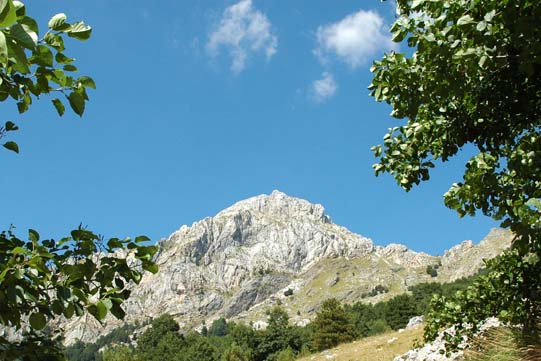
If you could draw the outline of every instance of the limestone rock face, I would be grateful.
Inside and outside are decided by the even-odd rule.
[[[409,249],[404,245],[392,243],[385,247],[376,246],[376,254],[389,260],[397,264],[398,265],[402,265],[406,267],[416,267],[425,266],[435,261],[435,257],[422,252],[416,252]]]
[[[488,235],[478,244],[475,246],[471,240],[467,240],[453,247],[449,250],[445,252],[441,259],[442,267],[437,271],[448,277],[451,281],[474,274],[480,269],[484,267],[484,259],[490,259],[497,256],[510,246],[513,235],[509,230],[501,229],[492,229]]]
[[[368,256],[374,249],[372,241],[349,231],[343,227],[333,224],[322,206],[275,191],[268,195],[261,195],[237,203],[214,216],[181,228],[159,244],[160,249],[156,261],[161,269],[156,275],[146,274],[139,285],[133,288],[132,296],[125,304],[127,322],[144,319],[166,313],[176,316],[183,325],[189,326],[219,311],[230,317],[246,310],[288,284],[294,275],[308,268],[322,259],[342,257],[350,258]],[[96,335],[87,323],[84,332],[80,326],[72,323],[66,327],[66,339],[93,339]],[[116,325],[115,320],[109,320],[108,325]]]
[[[132,287],[132,295],[123,306],[126,312],[125,322],[143,321],[166,313],[173,315],[184,329],[200,326],[203,321],[208,323],[221,316],[262,324],[266,321],[265,310],[280,301],[292,317],[292,321],[301,324],[312,318],[322,301],[330,297],[336,297],[345,302],[357,301],[377,285],[384,285],[393,292],[368,298],[366,302],[375,302],[406,290],[409,285],[433,280],[425,272],[426,266],[441,262],[444,276],[438,276],[438,281],[445,281],[452,277],[450,265],[460,270],[460,277],[477,272],[484,253],[489,251],[489,241],[480,251],[477,246],[465,244],[451,250],[441,258],[412,251],[401,245],[392,244],[386,247],[375,247],[372,241],[333,223],[322,206],[275,191],[268,195],[261,195],[239,202],[215,215],[181,228],[166,239],[159,242],[159,251],[155,259],[160,268],[157,274],[145,274],[139,285]],[[66,344],[79,339],[88,342],[120,325],[120,321],[108,318],[103,326],[86,316],[64,324]],[[462,265],[463,260],[474,259],[471,264]]]

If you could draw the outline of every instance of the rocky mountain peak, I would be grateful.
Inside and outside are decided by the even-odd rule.
[[[316,222],[320,221],[326,223],[331,223],[330,217],[326,214],[323,206],[319,204],[313,204],[303,199],[292,197],[275,189],[270,195],[264,194],[243,200],[224,210],[217,214],[217,217],[229,216],[234,213],[249,212],[256,212],[269,217],[273,217],[284,220],[288,220],[292,218],[306,218]]]
[[[131,297],[124,305],[127,314],[125,322],[141,321],[167,313],[177,318],[183,328],[188,329],[221,316],[234,317],[248,321],[259,321],[265,319],[264,310],[279,300],[285,304],[300,322],[312,317],[320,302],[330,296],[346,301],[360,300],[377,285],[382,285],[396,292],[405,292],[408,286],[432,279],[425,271],[427,266],[441,263],[438,279],[446,280],[473,274],[482,266],[482,259],[497,255],[505,246],[508,235],[494,231],[490,240],[475,246],[467,242],[440,257],[412,251],[403,245],[393,244],[383,247],[376,247],[371,240],[333,223],[321,205],[275,191],[238,202],[215,215],[181,228],[160,242],[156,262],[160,268],[158,274],[145,274],[139,285],[133,287]],[[120,324],[117,320],[108,319],[105,328],[92,321],[73,320],[66,325],[66,342],[70,343],[77,339],[89,341]],[[294,297],[285,296],[285,291],[294,292]],[[377,295],[374,300],[392,295]]]

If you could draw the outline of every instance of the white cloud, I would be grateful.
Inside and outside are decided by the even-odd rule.
[[[254,8],[251,0],[242,0],[237,3],[225,9],[220,22],[210,35],[206,47],[208,52],[213,56],[217,56],[222,48],[228,52],[232,59],[231,70],[237,74],[243,71],[246,66],[246,62],[250,55],[259,53],[264,54],[268,60],[276,53],[278,41],[276,36],[272,33],[271,24],[265,14]]]
[[[326,101],[334,95],[338,89],[338,86],[332,74],[328,72],[324,72],[321,79],[315,80],[312,84],[311,90],[311,94],[313,98],[316,102],[321,103]]]
[[[356,68],[363,64],[370,62],[380,51],[392,49],[396,47],[392,41],[387,28],[382,18],[377,12],[361,10],[357,12],[349,15],[340,21],[319,27],[316,34],[318,45],[314,52],[323,63],[329,62],[329,57],[336,57],[348,64],[352,68]]]

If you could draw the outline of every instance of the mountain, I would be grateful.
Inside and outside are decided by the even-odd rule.
[[[131,298],[124,304],[127,316],[124,322],[144,321],[167,312],[177,318],[183,329],[198,327],[219,317],[255,322],[254,326],[264,326],[266,309],[276,303],[282,304],[289,313],[293,322],[304,325],[313,317],[321,302],[327,298],[334,297],[346,302],[364,299],[368,302],[376,302],[407,291],[407,287],[421,282],[434,281],[444,282],[475,274],[483,265],[482,259],[495,257],[510,244],[511,235],[507,230],[495,229],[477,246],[468,240],[452,248],[441,257],[413,251],[402,245],[375,246],[371,240],[333,223],[322,206],[275,191],[268,195],[261,195],[239,202],[215,215],[181,228],[166,239],[159,242],[159,251],[155,259],[161,270],[156,274],[146,274],[139,285],[133,286]],[[76,340],[91,341],[121,324],[117,319],[108,319],[102,327],[88,315],[64,324],[66,340],[68,344]],[[437,276],[433,277],[427,274],[427,265],[437,269]]]

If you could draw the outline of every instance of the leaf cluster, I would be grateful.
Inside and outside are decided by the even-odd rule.
[[[134,241],[128,238],[122,240],[114,238],[106,241],[89,230],[80,227],[71,232],[70,236],[57,241],[51,239],[42,241],[36,230],[29,230],[28,241],[20,240],[12,230],[0,233],[0,324],[18,330],[27,324],[31,332],[43,329],[51,319],[61,316],[68,318],[81,316],[87,312],[102,322],[109,313],[120,320],[126,315],[121,305],[130,295],[129,285],[140,281],[144,270],[156,272],[157,268],[152,259],[157,250],[157,246],[147,246],[140,244],[149,240],[146,236],[137,237]],[[0,344],[10,344],[6,339],[0,337]],[[127,255],[125,249],[130,250]]]
[[[432,299],[425,329],[425,341],[433,341],[442,330],[454,326],[455,332],[445,332],[444,336],[447,343],[447,351],[453,351],[459,346],[465,336],[470,338],[478,332],[480,326],[485,319],[491,317],[498,317],[502,322],[514,325],[522,325],[525,335],[539,335],[537,320],[541,318],[541,305],[540,301],[541,289],[541,261],[538,256],[532,253],[525,257],[520,255],[517,250],[509,250],[502,255],[486,262],[489,272],[479,276],[470,286],[451,295],[436,296]]]
[[[541,36],[541,29],[537,23],[541,13],[541,5],[538,1],[478,0],[400,0],[397,5],[400,15],[391,28],[395,42],[405,41],[413,50],[413,55],[392,52],[375,62],[371,70],[375,74],[370,88],[375,100],[388,102],[393,108],[392,116],[405,121],[403,125],[391,128],[384,138],[383,144],[372,148],[380,162],[374,165],[376,173],[390,172],[404,189],[409,190],[415,185],[429,179],[429,170],[435,166],[437,160],[447,161],[467,144],[472,144],[478,151],[466,165],[463,181],[453,185],[444,198],[447,206],[456,210],[460,216],[473,215],[478,211],[502,221],[502,227],[510,227],[518,235],[517,242],[525,253],[527,248],[539,250],[539,230],[540,213],[527,204],[541,198],[541,149],[539,120],[541,116],[541,46],[538,40]]]
[[[412,54],[390,52],[372,65],[373,80],[369,88],[373,97],[392,106],[392,114],[401,124],[390,129],[383,139],[383,144],[372,148],[379,161],[374,167],[376,175],[386,172],[392,174],[402,188],[408,191],[414,186],[430,178],[430,170],[439,162],[446,162],[467,145],[475,152],[466,164],[462,181],[453,184],[444,196],[445,204],[462,216],[481,213],[500,221],[502,227],[511,229],[514,233],[513,251],[489,263],[493,271],[486,275],[470,290],[450,302],[443,297],[435,305],[434,321],[428,332],[428,339],[433,338],[437,329],[452,320],[473,328],[459,327],[453,345],[463,334],[470,334],[481,317],[496,316],[521,322],[527,332],[539,319],[539,298],[536,293],[540,272],[533,275],[526,259],[541,256],[541,45],[541,28],[538,23],[541,13],[541,2],[533,0],[397,0],[398,17],[391,28],[394,42],[406,42]],[[512,269],[517,278],[503,277]]]
[[[65,54],[65,41],[67,37],[79,40],[89,40],[92,31],[91,27],[81,21],[72,23],[67,23],[67,16],[62,13],[54,15],[48,23],[48,30],[41,37],[38,24],[35,19],[27,15],[26,8],[22,1],[6,0],[0,0],[0,101],[11,99],[16,102],[19,113],[23,113],[28,110],[34,99],[38,99],[45,94],[59,93],[64,97],[54,97],[51,101],[60,116],[66,112],[64,102],[67,101],[73,111],[81,117],[85,111],[85,103],[89,100],[87,93],[88,88],[95,89],[96,85],[92,78],[85,76],[75,76],[79,69],[74,65],[75,59]],[[17,126],[9,120],[0,130],[0,138],[4,137],[8,132],[17,130]],[[3,143],[4,148],[17,152],[19,151],[18,145],[13,141]]]

